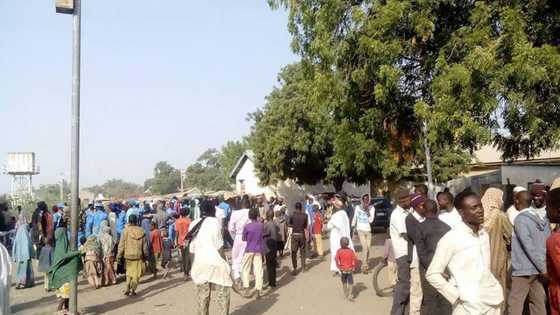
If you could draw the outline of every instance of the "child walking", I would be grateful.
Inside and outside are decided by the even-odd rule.
[[[101,275],[102,271],[101,256],[101,248],[97,240],[96,236],[92,235],[87,238],[87,239],[83,246],[84,260],[84,267],[87,278],[90,285],[96,289],[101,288]]]
[[[340,271],[341,275],[341,279],[343,287],[343,291],[346,298],[350,301],[354,301],[353,292],[353,272],[357,265],[357,258],[355,252],[349,248],[349,239],[346,237],[341,237],[340,244],[341,248],[337,252],[335,258],[336,263],[337,267]]]
[[[41,249],[39,257],[38,268],[39,272],[43,273],[44,277],[44,288],[46,292],[49,292],[48,272],[52,264],[52,255],[53,249],[52,245],[53,239],[51,238],[47,238],[46,243]]]
[[[323,251],[322,238],[323,220],[321,215],[320,210],[316,205],[313,206],[314,210],[314,216],[312,230],[313,237],[315,250],[316,254],[321,258],[323,257],[324,253]]]
[[[173,245],[173,241],[168,237],[168,232],[165,228],[161,230],[162,240],[162,251],[161,255],[162,257],[161,262],[161,266],[164,270],[163,279],[167,278],[169,274],[172,256]]]
[[[161,232],[157,226],[156,222],[152,222],[151,224],[151,228],[150,237],[151,242],[150,242],[152,251],[156,265],[161,260],[163,245]]]
[[[103,269],[102,280],[102,284],[106,286],[116,284],[116,276],[114,270],[114,250],[115,244],[113,238],[111,234],[111,230],[109,226],[106,225],[101,228],[101,232],[99,234],[99,242],[101,246],[102,254],[102,265]]]

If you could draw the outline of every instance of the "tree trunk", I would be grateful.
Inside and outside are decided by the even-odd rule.
[[[370,187],[370,196],[372,197],[380,195],[384,195],[381,192],[383,188],[384,184],[384,179],[381,177],[374,177],[369,181]]]
[[[343,178],[338,178],[334,180],[333,181],[333,185],[335,189],[335,192],[341,192],[343,188],[343,183],[344,185],[345,179]]]

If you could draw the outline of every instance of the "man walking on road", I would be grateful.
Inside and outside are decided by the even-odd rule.
[[[144,262],[148,255],[148,248],[144,229],[138,226],[138,217],[134,214],[129,215],[129,223],[124,229],[118,248],[117,261],[124,257],[126,265],[126,289],[124,293],[126,295],[136,295],[136,290],[144,268]]]
[[[371,224],[375,217],[375,209],[370,203],[370,198],[368,194],[362,195],[362,200],[361,204],[355,207],[355,212],[354,217],[352,221],[352,225],[357,232],[361,244],[362,250],[362,270],[364,274],[367,274],[369,269],[369,256],[372,239]]]
[[[205,315],[209,314],[210,302],[212,298],[216,303],[219,311],[215,314],[224,315],[229,314],[230,298],[230,291],[233,284],[230,275],[231,269],[225,258],[223,247],[223,239],[221,233],[221,227],[219,222],[215,217],[215,207],[210,201],[203,201],[200,206],[203,217],[192,222],[192,227],[187,236],[190,241],[189,249],[191,254],[194,254],[194,259],[191,271],[191,276],[196,288],[197,310],[196,315]]]
[[[390,220],[390,236],[394,252],[397,265],[397,282],[395,286],[395,290],[393,296],[393,302],[391,311],[391,315],[403,315],[408,313],[410,290],[410,265],[408,261],[408,249],[407,234],[405,220],[408,215],[411,202],[410,194],[408,190],[404,188],[399,188],[396,193],[396,197],[398,205],[392,212]]]
[[[289,225],[292,229],[291,244],[291,256],[293,269],[292,271],[292,275],[297,275],[297,255],[299,249],[300,251],[302,267],[302,272],[305,272],[305,256],[306,239],[308,224],[308,220],[307,215],[303,213],[302,205],[299,201],[295,205],[295,211],[293,215],[289,218]]]

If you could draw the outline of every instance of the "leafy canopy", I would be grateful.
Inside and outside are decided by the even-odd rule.
[[[97,185],[84,189],[93,193],[97,196],[98,194],[102,194],[106,197],[110,197],[118,199],[123,199],[127,198],[131,196],[135,196],[143,193],[143,187],[140,185],[122,180],[123,179],[110,179],[101,185]]]
[[[560,85],[560,2],[546,0],[522,1],[425,0],[421,1],[397,0],[268,0],[273,8],[284,7],[289,11],[288,29],[293,35],[292,48],[300,55],[307,87],[312,93],[302,93],[301,97],[315,110],[326,108],[332,121],[332,154],[327,156],[325,178],[343,177],[359,183],[371,178],[399,179],[414,174],[425,165],[422,141],[426,138],[433,155],[434,176],[439,181],[444,181],[467,169],[471,152],[481,145],[493,142],[502,150],[505,158],[529,157],[554,146],[559,141]],[[285,177],[284,173],[257,165],[263,172],[265,178],[274,176]],[[311,157],[304,153],[295,160]],[[427,133],[421,128],[425,122]],[[292,95],[286,101],[297,99]]]
[[[150,189],[152,193],[159,194],[167,194],[175,192],[179,190],[181,178],[180,171],[172,166],[167,162],[163,161],[159,161],[154,168],[154,177],[145,181],[144,186],[145,189]]]

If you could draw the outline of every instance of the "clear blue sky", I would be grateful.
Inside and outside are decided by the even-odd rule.
[[[287,17],[283,10],[271,11],[265,0],[167,1],[154,0],[136,1],[83,0],[82,43],[81,187],[101,183],[110,178],[120,178],[139,183],[151,175],[156,161],[166,160],[176,167],[184,167],[209,147],[219,147],[229,140],[236,140],[247,134],[250,126],[245,120],[247,114],[263,105],[265,97],[276,83],[276,76],[281,67],[296,60],[290,49],[290,36],[286,29]],[[0,0],[0,112],[2,120],[0,135],[0,166],[5,164],[8,151],[35,151],[38,155],[42,173],[35,177],[35,185],[56,182],[62,172],[68,177],[70,170],[71,61],[72,19],[70,15],[55,14],[54,0]],[[9,177],[0,174],[0,193],[8,191]]]

